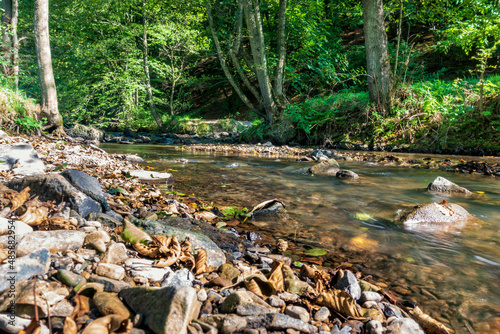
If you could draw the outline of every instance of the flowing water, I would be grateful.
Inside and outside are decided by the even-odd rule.
[[[427,313],[463,332],[465,322],[474,326],[483,321],[500,316],[500,179],[479,175],[463,175],[430,170],[388,166],[359,162],[340,162],[342,169],[349,169],[360,175],[360,180],[348,181],[326,176],[310,176],[305,173],[311,163],[297,162],[292,158],[277,159],[247,156],[221,155],[176,150],[172,147],[145,145],[126,146],[106,144],[101,147],[111,153],[138,153],[155,170],[174,169],[175,190],[189,194],[195,194],[205,202],[213,202],[218,205],[231,205],[251,207],[265,200],[277,198],[283,201],[291,218],[283,224],[251,222],[260,230],[270,232],[277,237],[284,237],[303,246],[324,248],[330,252],[325,263],[332,265],[352,265],[366,275],[372,275],[376,282],[386,283],[389,290],[400,299],[418,302]],[[418,204],[440,202],[444,199],[462,206],[482,221],[458,232],[443,234],[426,234],[407,231],[395,221],[399,212]],[[454,196],[426,192],[426,186],[439,174],[474,192],[471,196]],[[184,159],[183,162],[167,162],[171,159]],[[154,162],[162,158],[164,162]]]

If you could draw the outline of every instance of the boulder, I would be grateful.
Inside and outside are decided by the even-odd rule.
[[[98,180],[94,177],[89,175],[84,172],[78,170],[70,169],[61,173],[73,186],[96,201],[100,203],[105,211],[111,210],[108,205],[103,193],[102,188]]]
[[[95,128],[79,124],[76,124],[73,128],[67,129],[66,132],[69,136],[73,137],[77,137],[85,139],[99,142],[103,142],[104,138],[104,132]]]
[[[195,289],[191,287],[179,287],[173,286],[160,289],[140,287],[125,289],[119,293],[119,297],[137,314],[143,315],[145,324],[156,334],[166,334],[170,333],[183,334],[187,334],[187,326],[192,320],[197,318],[200,310],[200,305],[197,299],[197,293]]]
[[[126,155],[125,157],[125,161],[126,160],[133,163],[142,163],[146,161],[142,158],[136,155]]]
[[[30,144],[22,144],[10,145],[0,144],[0,167],[0,171],[7,170],[12,170],[14,174],[23,175],[30,175],[43,174],[45,169],[45,165],[39,157],[37,153]]]
[[[467,223],[476,219],[462,207],[456,204],[440,203],[442,204],[432,203],[417,206],[408,213],[402,216],[400,220],[406,229],[419,232],[448,232],[464,228],[467,224]]]
[[[470,194],[469,190],[454,183],[440,176],[438,176],[435,180],[428,185],[427,189],[430,191],[446,193],[466,194]]]
[[[359,178],[359,176],[355,173],[353,171],[347,170],[340,170],[336,173],[336,177],[338,178],[345,179],[350,179],[355,180]]]
[[[44,175],[28,176],[22,179],[17,179],[7,182],[6,185],[10,188],[20,191],[28,186],[31,188],[30,193],[31,195],[35,194],[38,195],[41,201],[46,201],[55,200],[58,202],[64,201],[69,203],[70,207],[83,217],[87,217],[92,212],[101,212],[101,204],[85,194],[76,188],[61,175],[55,174],[50,175]]]
[[[136,132],[128,128],[123,131],[124,136],[136,139],[140,137]]]
[[[309,174],[330,175],[336,175],[336,173],[340,170],[340,166],[336,160],[332,158],[333,159],[323,160],[310,168],[309,168],[308,172]]]

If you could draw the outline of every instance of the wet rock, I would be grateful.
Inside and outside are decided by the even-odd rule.
[[[359,178],[359,177],[355,172],[348,170],[341,170],[336,173],[336,177],[338,178],[345,179],[350,179],[355,180]]]
[[[53,201],[60,202],[64,201],[68,203],[72,209],[76,211],[80,216],[86,217],[93,212],[101,212],[101,204],[85,194],[76,188],[62,176],[58,174],[52,174],[50,175],[44,175],[28,176],[22,179],[15,179],[6,183],[7,186],[18,191],[23,189],[28,186],[31,188],[30,194],[35,194],[39,196],[40,201]]]
[[[463,228],[470,222],[476,220],[476,219],[462,207],[456,204],[443,204],[434,203],[417,206],[408,213],[401,217],[401,221],[406,229],[419,232],[448,232]]]
[[[96,269],[96,273],[97,275],[106,277],[117,280],[122,280],[125,276],[125,269],[122,267],[114,264],[106,263],[99,263]]]
[[[125,318],[130,318],[130,313],[127,307],[123,303],[115,294],[107,292],[96,292],[92,299],[93,303],[102,315],[109,315],[114,314],[119,315]]]
[[[418,323],[414,320],[410,318],[397,318],[388,324],[386,334],[424,334],[424,331],[420,329]]]
[[[368,322],[367,322],[365,326],[365,333],[368,334],[382,334],[384,333],[384,329],[380,321],[376,320],[372,320]]]
[[[403,318],[403,315],[401,311],[397,306],[390,304],[386,302],[383,302],[379,304],[379,305],[383,311],[386,317],[388,318],[390,317]]]
[[[75,287],[78,285],[82,285],[86,283],[86,279],[82,276],[74,273],[68,270],[63,269],[59,269],[57,273],[57,279],[68,286]]]
[[[69,250],[76,250],[82,247],[85,236],[84,232],[69,230],[55,230],[53,231],[35,231],[25,235],[18,245],[16,251],[18,256],[23,256],[41,249],[49,249],[52,253],[63,252]]]
[[[267,254],[271,252],[267,247],[251,247],[246,249],[248,250],[246,251],[251,252],[263,254]]]
[[[200,310],[200,305],[197,299],[196,290],[191,287],[169,287],[158,289],[139,287],[122,290],[119,295],[132,310],[136,313],[144,315],[145,323],[151,330],[157,334],[167,334],[171,333],[182,334],[187,334],[187,326],[192,320],[197,318]]]
[[[0,161],[5,161],[0,163],[0,170],[12,170],[13,174],[24,175],[30,175],[43,174],[45,169],[45,165],[39,157],[37,153],[30,144],[24,144],[8,145],[0,144]]]
[[[290,293],[295,294],[302,296],[309,292],[312,292],[312,287],[306,282],[299,279],[285,279],[285,287],[286,291]]]
[[[373,301],[377,303],[381,302],[381,301],[383,298],[383,296],[376,292],[372,291],[364,291],[361,293],[361,297],[359,299],[359,304],[364,304],[364,303],[369,301]]]
[[[143,277],[151,280],[155,282],[160,282],[164,280],[165,276],[174,273],[170,267],[163,268],[157,267],[152,267],[154,261],[147,259],[139,259],[131,258],[125,261],[125,265],[128,271],[132,277]]]
[[[280,220],[285,219],[289,216],[286,213],[285,207],[283,203],[279,201],[275,201],[263,207],[258,209],[253,208],[252,217],[253,219],[258,221],[267,220]]]
[[[276,313],[268,314],[257,316],[246,317],[247,323],[247,328],[254,329],[261,328],[265,328],[270,331],[277,330],[281,330],[292,329],[304,333],[317,333],[319,329],[301,320],[293,318],[289,316],[282,314]]]
[[[108,248],[106,252],[101,258],[101,262],[104,263],[121,264],[123,263],[129,258],[127,254],[127,250],[124,244],[122,243],[111,243]]]
[[[235,269],[233,265],[229,263],[226,263],[222,265],[218,269],[220,277],[233,281],[235,279],[241,274],[239,270]]]
[[[336,175],[336,174],[340,169],[340,167],[338,163],[335,159],[327,159],[329,160],[324,160],[308,169],[308,174],[329,175]]]
[[[230,334],[238,331],[246,327],[247,326],[247,322],[245,318],[237,315],[231,314],[224,318],[224,319],[220,328],[221,333],[224,334]]]
[[[136,155],[126,155],[125,157],[125,161],[126,160],[133,163],[142,163],[146,161],[142,158]]]
[[[136,132],[128,128],[126,128],[125,130],[124,128],[123,135],[130,138],[136,139],[140,137]]]
[[[469,190],[454,183],[440,176],[438,176],[435,180],[428,185],[427,189],[430,191],[446,193],[448,193],[470,194]]]
[[[8,288],[17,281],[28,279],[36,275],[45,275],[48,271],[50,267],[50,252],[46,249],[41,249],[32,253],[15,259],[14,264],[7,262],[0,266],[0,293]],[[16,272],[14,280],[12,278],[12,272]]]
[[[314,316],[314,320],[319,321],[326,321],[330,315],[330,312],[328,308],[323,306],[316,312]]]
[[[93,282],[100,283],[104,285],[104,291],[111,292],[115,292],[117,293],[124,289],[130,288],[132,286],[131,285],[123,281],[113,279],[106,277],[95,275],[91,275],[88,279],[89,282]]]
[[[358,300],[361,296],[361,289],[358,281],[354,274],[350,271],[349,270],[345,270],[341,272],[339,271],[340,278],[334,286],[335,288],[348,292],[354,300]]]
[[[195,278],[193,274],[187,269],[186,268],[182,268],[182,269],[176,271],[168,274],[168,275],[163,281],[161,285],[162,287],[177,286],[184,286],[191,287],[193,286],[193,282]]]
[[[297,319],[299,319],[305,322],[309,322],[310,318],[309,312],[304,308],[299,306],[288,305],[285,310],[285,314]]]
[[[110,242],[110,236],[104,231],[98,231],[90,233],[85,237],[84,244],[90,246],[98,251],[102,253],[106,252],[106,244]]]
[[[222,251],[210,238],[203,234],[196,232],[194,232],[179,228],[166,225],[156,221],[150,220],[144,220],[134,219],[132,222],[137,226],[143,228],[143,230],[151,235],[165,235],[170,236],[175,235],[178,240],[183,240],[188,237],[193,246],[193,249],[197,249],[201,248],[207,250],[207,262],[208,266],[214,266],[219,267],[226,262],[226,257]],[[184,223],[190,220],[180,219]]]

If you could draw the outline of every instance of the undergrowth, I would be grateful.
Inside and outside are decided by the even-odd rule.
[[[0,125],[2,128],[18,132],[32,132],[40,129],[41,123],[38,119],[39,108],[32,99],[27,98],[24,93],[16,93],[12,88],[6,77],[0,75]]]

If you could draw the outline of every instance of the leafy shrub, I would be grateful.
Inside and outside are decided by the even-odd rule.
[[[196,134],[200,135],[204,135],[208,134],[212,132],[212,127],[210,124],[203,122],[202,122],[197,125],[196,126],[195,130]]]
[[[41,129],[41,121],[36,121],[33,117],[27,116],[26,116],[22,118],[18,118],[14,119],[14,123],[17,124],[21,132],[30,132]]]

